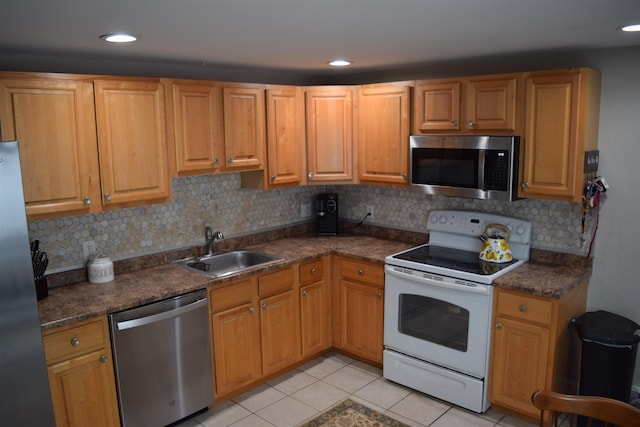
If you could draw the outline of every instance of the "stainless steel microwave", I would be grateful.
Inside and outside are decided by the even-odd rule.
[[[517,200],[520,140],[518,136],[478,136],[422,135],[410,137],[410,185],[412,190],[427,194],[508,201]]]

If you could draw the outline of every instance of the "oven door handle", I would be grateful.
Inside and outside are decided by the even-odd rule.
[[[474,284],[461,284],[451,283],[443,281],[439,281],[419,276],[411,273],[407,273],[396,270],[401,267],[395,267],[387,265],[385,268],[385,273],[400,278],[413,281],[425,285],[441,287],[442,288],[454,290],[462,292],[486,295],[490,295],[491,293],[490,285]],[[437,277],[439,276],[435,274],[431,276]],[[465,281],[461,281],[465,283],[470,283]],[[431,273],[423,273],[427,275]]]

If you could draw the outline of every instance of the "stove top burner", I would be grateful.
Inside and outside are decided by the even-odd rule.
[[[466,251],[462,250],[430,245],[424,245],[393,256],[395,258],[427,265],[431,265],[474,274],[483,275],[492,275],[509,266],[517,262],[517,258],[507,263],[491,263],[480,260],[477,252]]]

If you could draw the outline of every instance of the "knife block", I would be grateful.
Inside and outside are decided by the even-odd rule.
[[[37,300],[40,300],[48,296],[48,286],[47,279],[45,276],[42,276],[34,278],[36,291]]]

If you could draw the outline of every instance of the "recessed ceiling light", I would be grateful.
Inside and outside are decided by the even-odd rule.
[[[108,42],[119,43],[126,43],[135,41],[139,38],[136,36],[131,34],[119,33],[115,33],[113,34],[109,34],[101,35],[100,38]]]
[[[625,32],[639,32],[640,30],[640,24],[633,24],[635,25],[630,25],[619,27],[619,29]]]
[[[337,67],[342,67],[347,66],[352,64],[352,61],[351,61],[344,59],[336,59],[329,62],[328,63],[329,65]]]

